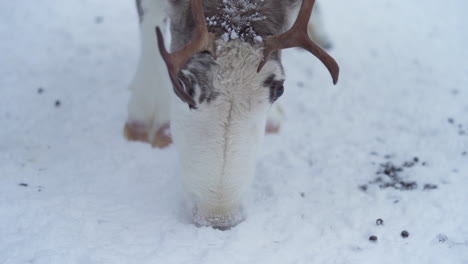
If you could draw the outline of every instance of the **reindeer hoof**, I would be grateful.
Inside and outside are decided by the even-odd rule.
[[[160,128],[159,129],[156,133],[154,138],[152,141],[152,146],[155,148],[165,148],[172,144],[172,138],[170,132],[170,126],[168,123]]]
[[[268,121],[265,130],[266,134],[278,134],[280,131],[280,124],[276,122]]]
[[[151,144],[155,148],[160,148],[160,149],[168,147],[172,142],[172,138],[170,134],[170,128],[169,124],[167,124],[158,129],[152,138],[149,136],[150,134],[149,130],[146,125],[139,123],[134,122],[132,123],[126,123],[124,130],[124,134],[127,140],[132,141],[136,141],[145,142]]]
[[[124,134],[127,140],[131,141],[135,141],[148,142],[148,130],[146,126],[140,123],[126,123],[125,126],[124,130]]]

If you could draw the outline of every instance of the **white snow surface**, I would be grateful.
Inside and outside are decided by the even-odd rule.
[[[151,149],[147,144],[127,142],[122,135],[129,95],[127,87],[134,73],[139,54],[138,21],[133,0],[23,0],[0,2],[0,264],[53,264],[76,263],[90,264],[203,263],[433,263],[468,264],[468,154],[468,69],[466,1],[392,0],[321,1],[326,26],[335,46],[331,53],[341,65],[341,77],[338,86],[333,86],[326,70],[313,56],[297,49],[284,53],[284,62],[288,78],[286,92],[282,99],[288,118],[279,135],[267,136],[258,159],[256,176],[246,209],[247,219],[235,228],[225,231],[195,227],[184,212],[174,146],[164,150]],[[402,172],[404,178],[418,183],[418,190],[404,191],[370,185],[365,193],[357,187],[375,179],[380,163],[400,164],[414,157],[421,159],[419,164]],[[438,188],[430,191],[421,190],[425,183],[437,184]],[[411,235],[404,240],[399,234],[406,229]],[[384,226],[375,226],[377,217],[385,221]],[[378,236],[378,243],[369,242],[370,235]]]

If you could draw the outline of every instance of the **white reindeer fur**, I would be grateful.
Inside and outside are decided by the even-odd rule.
[[[155,26],[166,28],[167,12],[167,8],[166,1],[156,0],[146,0],[141,2],[145,15],[140,26],[141,50],[140,59],[135,76],[130,86],[132,94],[128,107],[128,111],[127,124],[136,123],[144,126],[147,130],[149,138],[149,142],[152,142],[155,134],[158,129],[170,121],[170,102],[172,94],[172,85],[168,77],[167,70],[163,60],[158,51],[157,41],[155,35]]]
[[[256,70],[261,58],[261,45],[254,47],[239,40],[228,42],[217,40],[217,63],[220,67],[215,67],[214,87],[221,95],[211,103],[197,105],[198,110],[191,110],[173,93],[165,65],[157,51],[157,45],[154,30],[155,26],[164,27],[166,1],[154,0],[142,0],[142,6],[145,14],[141,26],[142,55],[136,75],[131,85],[132,92],[127,123],[139,123],[148,128],[150,139],[158,129],[170,120],[171,124],[171,131],[181,162],[181,172],[188,203],[195,223],[199,225],[229,228],[242,220],[242,203],[254,175],[257,149],[263,138],[268,114],[271,107],[269,100],[269,89],[262,84],[269,75],[275,74],[277,79],[284,79],[282,68],[276,61],[270,60],[258,75]],[[272,112],[272,120],[279,123],[282,119],[282,109],[278,106]],[[292,9],[290,15],[293,21],[297,15],[297,9]]]
[[[273,73],[280,78],[284,78],[281,67],[277,62],[269,62],[259,75],[255,71],[261,59],[260,45],[257,49],[241,41],[225,42],[221,40],[218,44],[218,57],[217,62],[219,66],[215,70],[214,87],[220,92],[220,96],[210,104],[201,104],[196,111],[191,110],[177,98],[174,99],[171,123],[174,140],[181,160],[183,180],[188,200],[191,204],[197,224],[206,225],[206,223],[218,227],[228,227],[238,222],[241,218],[240,212],[242,200],[254,174],[257,149],[263,138],[268,111],[271,106],[269,99],[269,89],[262,85],[265,79]]]

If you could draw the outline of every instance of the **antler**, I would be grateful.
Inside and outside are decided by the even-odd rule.
[[[216,59],[215,46],[215,39],[214,35],[208,32],[203,9],[202,0],[192,0],[192,11],[194,19],[194,29],[191,40],[181,49],[173,53],[168,53],[167,48],[166,50],[163,34],[158,26],[156,29],[158,44],[160,53],[167,66],[170,78],[173,85],[173,88],[177,96],[184,102],[194,107],[196,104],[193,98],[182,87],[178,77],[179,72],[193,55],[200,52],[207,51]]]
[[[312,12],[313,7],[315,3],[315,0],[303,0],[301,8],[298,17],[293,26],[290,30],[282,34],[267,37],[264,46],[264,57],[258,68],[257,72],[260,72],[267,62],[272,52],[276,50],[286,49],[296,47],[304,48],[316,56],[327,68],[332,76],[334,85],[338,82],[339,72],[339,67],[335,60],[316,44],[311,40],[308,34],[307,28]]]

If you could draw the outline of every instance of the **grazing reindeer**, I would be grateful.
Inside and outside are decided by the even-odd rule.
[[[197,225],[210,226],[223,229],[231,227],[243,220],[242,207],[243,199],[254,174],[257,149],[263,138],[268,114],[273,103],[283,94],[285,77],[281,59],[281,50],[294,47],[304,48],[321,60],[331,73],[334,84],[338,79],[339,69],[337,63],[311,40],[308,35],[309,21],[315,0],[192,0],[137,0],[142,32],[142,58],[132,85],[133,95],[129,105],[129,115],[125,130],[127,138],[152,142],[154,146],[163,147],[171,142],[167,129],[170,120],[171,130],[181,162],[181,172],[190,210]],[[166,16],[165,7],[169,13],[173,54],[167,51],[163,32]],[[157,25],[157,43],[153,32]],[[157,55],[157,46],[161,55]],[[174,93],[169,91],[172,85]]]

